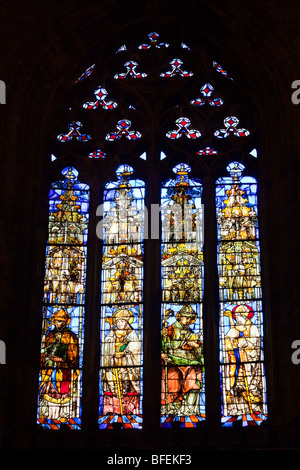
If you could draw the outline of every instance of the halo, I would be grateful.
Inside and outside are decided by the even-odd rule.
[[[130,324],[132,323],[134,319],[134,315],[133,314],[130,310],[125,308],[120,308],[122,309],[119,309],[115,312],[114,312],[112,316],[113,317],[113,321],[115,324],[116,318],[117,314],[118,318],[122,318],[124,319]],[[120,315],[119,314],[122,312],[126,312],[126,314]]]
[[[246,307],[248,310],[248,312],[242,311],[237,312],[248,317],[249,321],[254,315],[254,312],[251,306],[250,306],[246,304],[242,304],[234,307],[232,311],[232,316],[235,320],[235,313],[236,309],[242,306],[242,307]]]

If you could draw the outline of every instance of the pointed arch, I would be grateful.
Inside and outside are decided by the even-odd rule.
[[[242,160],[256,168],[256,135],[251,116],[236,99],[238,95],[235,82],[224,68],[217,61],[201,62],[202,71],[194,60],[193,48],[182,43],[173,50],[171,44],[157,41],[158,33],[149,33],[150,43],[120,47],[116,52],[110,77],[101,77],[101,69],[96,62],[85,70],[75,81],[77,108],[70,113],[71,119],[58,131],[54,161],[80,161],[86,173],[94,179],[94,191],[103,191],[102,210],[103,222],[96,235],[102,240],[100,293],[97,285],[93,286],[94,297],[99,292],[99,323],[100,363],[98,404],[98,425],[99,429],[130,428],[140,429],[144,423],[144,373],[143,337],[149,332],[143,330],[144,314],[151,315],[144,302],[144,273],[153,278],[146,288],[147,298],[154,296],[151,322],[160,311],[160,328],[156,326],[162,346],[156,348],[161,360],[160,381],[160,409],[153,409],[160,417],[160,427],[195,427],[207,419],[206,408],[206,376],[213,371],[206,367],[204,324],[210,323],[214,329],[213,308],[213,279],[205,278],[204,265],[204,251],[206,258],[205,271],[208,265],[219,267],[220,327],[218,336],[211,334],[214,354],[220,355],[221,387],[214,399],[217,408],[218,398],[222,398],[221,421],[227,425],[239,418],[246,424],[256,423],[267,416],[264,372],[261,345],[255,349],[260,355],[256,362],[259,374],[244,378],[245,390],[230,408],[228,404],[235,374],[250,367],[250,360],[232,366],[230,362],[235,356],[227,353],[229,317],[235,323],[237,302],[250,300],[237,289],[231,298],[233,285],[240,280],[229,273],[228,261],[240,251],[248,252],[253,239],[230,241],[229,246],[222,238],[228,225],[220,226],[223,207],[222,192],[229,183],[225,178],[217,181],[217,195],[213,197],[207,182],[216,169],[222,174],[236,152]],[[160,266],[161,278],[157,281],[154,263],[144,264],[145,199],[152,204],[162,204],[162,233],[155,246],[161,249]],[[209,242],[203,247],[203,233],[213,233],[203,225],[205,210],[212,215],[211,207],[217,207],[218,215],[209,225],[218,228],[218,259]],[[256,238],[251,253],[256,264],[243,279],[244,283],[260,282],[259,260],[259,242]],[[255,319],[259,320],[257,342],[262,340],[262,293],[250,287],[256,306],[248,305],[256,314]],[[249,390],[248,378],[254,379],[260,388],[259,397]],[[241,401],[245,398],[250,410],[242,411]],[[182,317],[189,318],[190,327],[183,328]],[[179,236],[176,230],[179,221],[185,230]],[[117,166],[117,182],[111,175]],[[201,210],[203,199],[206,203],[204,214]],[[169,179],[172,167],[176,177]],[[168,93],[172,81],[174,94]],[[246,188],[253,191],[255,182]],[[250,218],[246,230],[252,228]],[[190,178],[191,162],[194,176]],[[190,337],[182,340],[181,333]],[[182,216],[178,220],[177,208]]]

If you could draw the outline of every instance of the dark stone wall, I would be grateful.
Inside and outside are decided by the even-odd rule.
[[[300,107],[292,103],[292,82],[300,78],[299,64],[300,52],[299,24],[300,8],[298,0],[234,1],[229,2],[185,0],[161,1],[57,1],[29,2],[14,0],[0,3],[0,79],[6,83],[6,104],[0,106],[0,144],[2,204],[1,209],[1,290],[0,339],[6,343],[7,363],[0,366],[0,445],[3,449],[76,448],[110,449],[114,448],[147,448],[214,449],[252,448],[297,449],[300,444],[300,367],[291,362],[292,342],[300,338],[298,297],[299,271],[299,143]],[[263,215],[262,233],[266,302],[266,322],[265,326],[269,383],[268,387],[270,419],[265,428],[229,431],[210,429],[206,432],[154,435],[150,429],[143,437],[113,434],[109,438],[100,436],[91,429],[82,435],[56,434],[41,436],[35,431],[36,375],[39,364],[40,314],[41,290],[47,209],[47,184],[51,176],[48,160],[54,133],[66,120],[60,113],[75,77],[97,59],[102,65],[104,74],[116,49],[126,41],[143,40],[151,30],[156,30],[167,38],[188,39],[221,58],[238,80],[241,99],[252,104],[248,110],[256,126],[260,156],[259,164]]]

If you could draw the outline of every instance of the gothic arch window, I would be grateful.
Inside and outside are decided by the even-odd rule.
[[[245,93],[241,93],[236,80],[205,48],[179,41],[172,44],[153,32],[140,39],[118,47],[104,66],[96,60],[75,78],[68,95],[64,97],[64,111],[56,123],[49,161],[49,173],[52,179],[49,192],[49,218],[44,281],[40,375],[38,397],[38,424],[44,428],[59,429],[63,426],[81,430],[89,419],[97,420],[98,429],[141,429],[150,420],[154,428],[196,428],[218,416],[218,423],[223,426],[261,424],[267,417],[266,379],[264,365],[264,321],[259,222],[259,165],[258,138],[251,101]],[[91,382],[97,383],[92,400],[84,399]]]

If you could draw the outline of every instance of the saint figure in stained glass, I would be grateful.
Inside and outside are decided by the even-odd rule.
[[[224,207],[218,211],[218,223],[221,242],[219,248],[219,280],[221,289],[221,295],[223,299],[238,299],[254,298],[259,295],[260,281],[260,268],[258,240],[256,238],[258,233],[257,222],[257,215],[255,209],[251,203],[252,196],[250,194],[250,205],[246,193],[245,189],[240,187],[238,175],[234,172],[231,186],[226,189],[225,193],[227,197],[223,199]],[[248,189],[253,190],[254,187],[249,178]]]
[[[225,356],[226,370],[225,374],[226,388],[231,393],[228,396],[228,413],[233,415],[240,414],[251,414],[256,411],[261,411],[262,405],[262,390],[261,381],[262,369],[260,361],[261,357],[261,348],[260,333],[252,318],[254,314],[252,307],[246,304],[240,304],[229,310],[224,311],[224,315],[229,317],[230,321],[230,327],[224,336],[225,348]]]
[[[43,325],[42,330],[38,422],[43,428],[59,429],[62,424],[66,424],[72,429],[78,429],[81,424],[81,373],[83,358],[84,317],[86,266],[86,248],[88,221],[89,189],[86,184],[81,183],[77,180],[78,172],[73,168],[66,168],[62,172],[66,179],[52,184],[49,193],[49,207],[48,240],[46,251],[44,283],[43,308]]]
[[[128,165],[121,165],[117,170],[118,182],[107,183],[104,195],[103,233],[102,278],[101,339],[100,396],[99,428],[110,428],[118,423],[124,428],[140,428],[142,421],[142,365],[143,275],[144,188],[144,182],[132,179],[133,168]]]
[[[162,371],[162,403],[164,403],[166,412],[170,415],[194,416],[198,414],[199,410],[200,393],[203,386],[203,367],[204,363],[202,349],[202,342],[200,333],[196,333],[191,329],[190,325],[194,323],[197,317],[197,314],[190,305],[185,305],[176,313],[176,321],[169,326],[164,327],[162,331],[162,358],[165,362],[165,366]]]
[[[161,352],[162,365],[161,384],[161,426],[166,427],[171,427],[174,421],[179,421],[182,427],[192,427],[205,417],[204,373],[202,318],[203,269],[202,210],[201,199],[202,187],[199,181],[190,179],[188,175],[191,170],[189,166],[184,164],[179,164],[173,170],[176,175],[176,179],[167,181],[162,189],[162,255],[161,259],[162,277],[162,324],[161,337],[162,341]]]
[[[134,317],[133,313],[128,309],[123,308],[118,310],[110,317],[106,317],[104,320],[110,324],[110,331],[104,338],[102,353],[103,357],[102,366],[102,376],[104,396],[103,412],[106,414],[113,413],[121,415],[129,413],[138,415],[140,412],[140,372],[141,344],[137,335],[134,329],[131,325]]]
[[[263,326],[260,255],[257,203],[257,184],[255,178],[241,175],[245,167],[237,162],[233,162],[227,167],[231,177],[220,178],[217,182],[218,259],[220,314],[220,365],[222,400],[222,422],[228,426],[240,419],[244,426],[249,425],[260,424],[267,417],[266,396],[266,391],[263,356]]]
[[[40,394],[40,417],[44,417],[48,419],[58,420],[62,423],[67,422],[70,418],[70,406],[74,398],[74,392],[73,388],[79,375],[79,354],[78,337],[68,326],[71,320],[70,316],[63,308],[55,311],[51,318],[51,322],[53,327],[45,336],[44,345],[41,356],[41,371]]]

